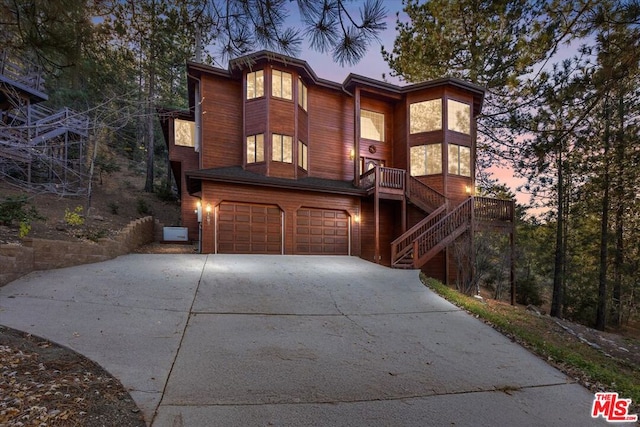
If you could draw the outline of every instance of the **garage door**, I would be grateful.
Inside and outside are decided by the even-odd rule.
[[[346,212],[337,210],[303,208],[298,210],[296,220],[296,254],[311,254],[349,255],[349,218]]]
[[[219,205],[218,216],[218,228],[217,232],[219,253],[273,254],[282,254],[282,233],[281,210],[276,206],[270,205],[248,204],[224,202]]]

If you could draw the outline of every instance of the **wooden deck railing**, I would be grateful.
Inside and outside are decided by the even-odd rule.
[[[389,189],[404,190],[405,176],[405,172],[403,169],[399,169],[377,166],[361,175],[360,180],[360,188],[367,189],[371,189],[377,186],[378,189]]]
[[[408,180],[407,193],[409,197],[412,201],[416,199],[426,205],[421,207],[432,211],[446,204],[446,197],[441,193],[423,183],[414,177],[410,176]]]
[[[474,212],[475,220],[480,221],[489,221],[512,222],[514,217],[514,211],[515,205],[513,200],[506,200],[483,197],[474,197]]]
[[[393,265],[399,262],[407,253],[413,249],[413,242],[425,233],[429,229],[443,218],[446,214],[446,206],[442,204],[442,206],[423,219],[393,241],[391,243],[391,260]]]
[[[0,54],[0,73],[9,79],[41,92],[44,92],[44,80],[41,68],[30,62],[24,59],[15,57],[9,54],[8,50],[3,50]]]
[[[473,202],[473,198],[469,198],[437,222],[414,241],[414,265],[419,267],[443,247],[446,246],[454,240],[470,225]]]

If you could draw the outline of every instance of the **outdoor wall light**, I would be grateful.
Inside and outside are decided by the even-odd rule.
[[[200,201],[198,201],[196,207],[195,211],[194,209],[194,214],[198,215],[197,216],[197,220],[199,223],[202,222],[202,205]]]
[[[210,224],[211,220],[210,217],[212,210],[212,208],[210,204],[208,203],[206,207],[207,220],[207,224]]]
[[[352,148],[349,153],[349,158],[350,160],[354,160],[355,156],[355,152]]]
[[[360,221],[360,216],[361,215],[358,214],[354,215],[354,221],[355,223],[359,223]]]
[[[472,190],[470,186],[466,185],[468,186],[465,186],[465,188],[466,194],[470,195],[472,194]]]

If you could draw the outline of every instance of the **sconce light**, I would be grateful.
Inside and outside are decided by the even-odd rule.
[[[354,221],[355,223],[359,223],[360,221],[360,216],[361,215],[358,214],[354,215]]]
[[[207,224],[210,224],[211,219],[210,218],[211,213],[212,209],[211,205],[208,203],[206,207],[207,220]]]
[[[471,186],[467,185],[466,187],[465,185],[465,190],[466,194],[471,195],[472,195],[472,190]]]
[[[355,154],[354,149],[351,149],[349,153],[349,158],[350,160],[354,160],[355,156]]]
[[[201,223],[202,221],[202,205],[200,201],[198,201],[197,204],[195,211],[194,209],[194,214],[196,214],[198,223]]]

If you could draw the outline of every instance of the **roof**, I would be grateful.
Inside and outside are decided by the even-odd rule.
[[[205,169],[185,172],[189,193],[195,193],[200,191],[200,185],[201,181],[209,181],[269,187],[296,190],[302,190],[347,195],[362,196],[366,195],[366,191],[359,188],[355,187],[351,181],[347,181],[333,180],[309,177],[293,179],[270,177],[248,171],[239,166]]]
[[[187,68],[189,79],[198,79],[202,73],[211,74],[236,80],[240,80],[245,69],[251,70],[259,64],[270,63],[276,63],[296,70],[306,82],[328,88],[345,92],[351,95],[356,87],[367,89],[381,95],[397,99],[406,94],[430,88],[441,86],[453,86],[472,93],[475,98],[475,114],[480,112],[486,90],[480,86],[460,79],[448,77],[437,79],[401,86],[355,74],[349,74],[342,84],[318,77],[306,61],[285,55],[263,50],[230,60],[228,69],[225,69],[191,61],[187,61]],[[189,88],[189,95],[190,101],[193,95],[190,83]]]

